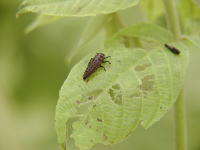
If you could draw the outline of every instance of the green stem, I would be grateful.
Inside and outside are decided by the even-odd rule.
[[[176,144],[176,150],[187,150],[187,145],[186,124],[186,120],[184,104],[183,92],[182,90],[176,102],[175,107],[175,124]],[[177,11],[176,4],[176,0],[163,0],[165,6],[167,21],[169,30],[174,34],[176,40],[180,39],[181,35],[180,23]]]
[[[176,0],[163,0],[165,7],[166,11],[166,15],[168,27],[169,29],[174,35],[176,39],[176,40],[180,38],[181,36],[180,22],[179,19],[178,14],[176,10],[177,10],[176,5]]]
[[[175,107],[175,122],[176,138],[176,150],[187,150],[187,141],[186,136],[187,138],[186,131],[186,125],[185,108],[184,103],[183,92],[181,92],[176,102]]]

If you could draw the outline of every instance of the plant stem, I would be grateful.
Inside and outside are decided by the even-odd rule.
[[[183,90],[182,90],[176,102],[175,107],[175,116],[174,114],[175,120],[175,125],[176,143],[176,150],[187,150],[187,146],[186,123],[185,109],[184,105]],[[180,23],[176,7],[176,0],[163,0],[163,2],[165,6],[167,21],[169,30],[174,34],[176,40],[180,39],[181,35]]]
[[[187,150],[187,141],[186,136],[187,138],[186,131],[186,125],[185,110],[183,94],[183,92],[182,90],[176,102],[175,107],[175,122],[176,138],[176,150]]]
[[[176,0],[163,0],[165,7],[166,11],[166,15],[168,27],[169,29],[174,35],[176,39],[176,40],[180,38],[181,36],[180,22],[179,19],[178,14],[176,10],[177,10],[176,5]]]

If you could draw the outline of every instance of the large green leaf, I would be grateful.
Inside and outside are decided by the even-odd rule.
[[[173,105],[182,87],[184,74],[187,62],[187,47],[181,43],[172,44],[181,50],[181,55],[175,55],[164,47],[160,47],[150,50],[121,48],[109,49],[102,51],[107,56],[112,56],[108,59],[112,64],[103,64],[107,71],[99,68],[86,82],[82,78],[83,74],[90,58],[94,56],[95,52],[84,58],[81,62],[74,66],[63,85],[60,92],[60,95],[56,110],[56,120],[55,124],[59,143],[61,144],[65,143],[66,138],[69,137],[75,140],[75,145],[82,150],[90,149],[94,144],[101,143],[105,145],[110,145],[118,143],[124,140],[140,123],[145,128],[147,128],[160,119]],[[70,126],[72,126],[72,132],[70,135],[69,130]]]
[[[47,15],[64,16],[94,16],[102,14],[106,14],[118,11],[118,10],[122,10],[133,6],[137,4],[139,0],[90,0],[26,0],[22,3],[19,13],[18,11],[18,15],[25,13],[30,12],[38,13]]]

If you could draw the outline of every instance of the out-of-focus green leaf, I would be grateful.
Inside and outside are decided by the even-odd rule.
[[[200,17],[200,8],[195,4],[194,0],[178,0],[178,8],[180,13],[181,23],[184,33],[189,34],[197,34],[200,29],[199,23]]]
[[[138,0],[89,0],[25,0],[22,4],[20,9],[17,15],[18,15],[29,12],[39,13],[41,14],[59,16],[94,16],[102,14],[107,14],[121,10],[131,7],[135,5],[140,1]]]
[[[72,63],[72,60],[75,59],[76,56],[78,56],[79,52],[82,51],[82,50],[84,47],[85,46],[98,35],[98,33],[102,30],[104,26],[112,16],[108,15],[102,15],[100,16],[92,17],[88,22],[86,26],[84,27],[83,31],[84,32],[80,34],[80,36],[79,40],[76,44],[71,52],[71,53],[67,58],[67,63]]]
[[[144,11],[145,13],[145,14],[147,17],[148,18],[151,20],[153,20],[162,15],[164,11],[164,8],[162,0],[142,0],[140,1],[141,7]]]
[[[82,150],[90,149],[94,144],[101,143],[105,145],[110,145],[118,143],[126,139],[137,126],[140,122],[144,128],[147,128],[160,119],[173,105],[182,87],[184,74],[187,62],[187,47],[181,43],[176,43],[175,46],[181,51],[181,55],[176,55],[163,47],[155,48],[151,50],[121,48],[107,49],[103,51],[97,51],[105,53],[106,56],[112,56],[108,60],[112,63],[103,65],[107,69],[106,73],[103,69],[99,68],[93,75],[89,77],[88,81],[83,81],[83,74],[88,63],[91,57],[95,56],[95,51],[86,57],[76,65],[74,66],[63,85],[60,92],[60,95],[56,110],[56,120],[55,124],[59,143],[63,145],[64,144],[67,136],[75,140],[75,145]],[[67,131],[72,124],[72,135]]]
[[[183,31],[183,32],[191,34],[197,32],[194,29],[194,28],[193,24],[195,20],[199,20],[200,18],[200,8],[195,4],[193,0],[178,0],[178,7],[180,14],[181,22],[183,23],[181,23]],[[198,29],[196,30],[198,31],[200,28]],[[196,25],[195,29],[197,27]]]
[[[189,36],[183,37],[183,38],[185,42],[186,43],[187,43],[189,47],[193,50],[200,50],[200,35],[195,35],[197,36]]]
[[[113,43],[116,44],[115,39],[116,41],[118,40],[122,38],[120,37],[133,37],[138,38],[143,40],[147,40],[152,42],[165,43],[172,41],[174,40],[172,33],[167,30],[155,24],[147,23],[139,23],[141,24],[132,25],[128,27],[123,29],[114,35],[111,39],[107,41],[106,45],[108,46],[111,45],[113,46]],[[119,42],[118,43],[119,45]]]
[[[54,16],[40,15],[38,15],[34,21],[25,29],[25,33],[27,33],[27,34],[39,27],[42,26],[49,24],[58,20],[64,17]]]
[[[200,7],[200,0],[193,0],[195,4],[199,7]]]
[[[193,0],[179,0],[178,3],[178,5],[180,13],[181,16],[183,21],[184,21],[184,24],[188,19],[195,18],[200,18],[200,8],[199,8],[194,4]]]
[[[200,33],[200,18],[196,19],[190,18],[187,22],[186,24],[185,22],[185,33],[191,35],[196,35]]]
[[[135,6],[122,11],[117,12],[117,14],[119,17],[120,21],[123,26],[127,26],[143,22],[147,20],[146,15],[146,13],[145,15],[143,10],[142,10],[140,5],[137,5]],[[131,20],[130,18],[131,15]],[[138,15],[139,14],[141,15]]]

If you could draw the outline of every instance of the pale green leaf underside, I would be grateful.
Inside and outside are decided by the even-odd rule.
[[[181,50],[181,54],[177,56],[163,47],[153,49],[152,51],[141,49],[129,49],[125,48],[111,49],[103,51],[107,56],[112,56],[108,59],[112,64],[104,64],[104,67],[108,70],[105,72],[100,68],[90,77],[88,82],[82,80],[83,73],[91,57],[95,56],[95,52],[85,58],[72,69],[60,92],[60,97],[57,105],[56,114],[56,120],[55,124],[59,143],[63,144],[67,137],[74,138],[76,146],[83,150],[90,149],[94,144],[101,143],[105,145],[111,145],[123,141],[140,123],[145,128],[149,127],[163,116],[174,103],[181,89],[183,81],[183,76],[187,62],[187,49],[183,44],[179,43],[174,45]],[[73,130],[71,135],[69,135],[68,128],[72,125]]]
[[[25,32],[26,34],[27,32],[27,34],[31,32],[37,28],[41,26],[43,26],[54,22],[62,18],[63,17],[53,16],[39,15],[38,15],[34,21],[29,25],[26,27]]]
[[[18,15],[25,13],[30,12],[38,13],[47,15],[64,16],[94,16],[102,14],[106,14],[118,11],[118,10],[122,10],[133,6],[137,4],[139,0],[26,0],[22,3],[19,13],[18,11]]]

